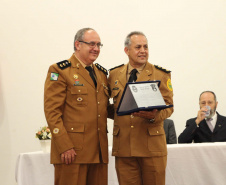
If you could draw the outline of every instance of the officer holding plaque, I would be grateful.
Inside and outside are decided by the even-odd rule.
[[[110,86],[111,96],[113,99],[115,112],[114,117],[113,144],[112,155],[115,156],[115,162],[118,179],[120,185],[165,185],[165,172],[167,156],[166,140],[162,122],[173,113],[173,107],[161,110],[155,109],[147,111],[140,111],[132,113],[129,115],[118,115],[116,111],[119,105],[125,86],[127,82],[153,81],[157,80],[161,82],[159,88],[166,105],[173,105],[173,91],[171,83],[171,72],[148,62],[148,57],[149,55],[147,37],[141,32],[132,32],[126,37],[125,44],[125,48],[124,50],[128,57],[129,61],[126,65],[121,65],[111,69],[108,81]]]
[[[218,104],[215,93],[211,91],[205,91],[200,94],[199,101],[199,103],[200,109],[197,114],[197,116],[198,117],[187,120],[185,129],[180,135],[178,138],[178,143],[189,143],[196,142],[194,143],[211,142],[225,142],[226,140],[226,117],[223,116],[216,112],[216,109]]]

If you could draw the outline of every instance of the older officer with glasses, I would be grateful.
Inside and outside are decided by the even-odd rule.
[[[92,65],[99,55],[102,46],[100,38],[96,31],[91,28],[85,28],[78,31],[74,40],[74,53],[69,59],[57,63],[50,66],[45,83],[44,100],[44,108],[47,122],[50,128],[52,134],[51,155],[51,162],[55,168],[55,185],[107,185],[108,142],[107,139],[107,108],[109,96],[107,85],[107,72],[103,67],[98,64]]]

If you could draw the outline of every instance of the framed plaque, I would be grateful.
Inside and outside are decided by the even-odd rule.
[[[162,109],[173,107],[173,105],[166,105],[166,104],[159,89],[160,81],[144,81],[142,82],[128,82],[126,85],[122,96],[116,112],[118,116],[122,115],[126,115],[139,111],[149,111],[155,109],[161,110]]]

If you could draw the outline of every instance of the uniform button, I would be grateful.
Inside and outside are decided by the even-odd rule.
[[[96,92],[98,93],[98,89]]]
[[[71,130],[74,130],[72,127]]]
[[[101,128],[98,128],[98,132],[100,129]]]
[[[100,102],[96,102],[99,104],[100,104]]]
[[[133,124],[131,127],[132,128],[134,128]]]
[[[78,90],[78,92],[81,92],[81,90]]]
[[[156,132],[159,133],[159,131]]]
[[[134,118],[133,114],[132,116],[131,114],[131,118]]]
[[[100,117],[100,115],[97,116]]]

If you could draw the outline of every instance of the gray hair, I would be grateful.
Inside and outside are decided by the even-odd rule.
[[[215,93],[212,91],[204,91],[200,94],[199,99],[200,102],[201,95],[205,93],[209,93],[213,94],[215,102],[217,102],[217,99]]]
[[[125,47],[129,47],[131,44],[131,37],[134,35],[141,35],[145,37],[147,39],[145,35],[143,35],[145,34],[139,31],[134,31],[130,33],[129,33],[126,38],[124,44]]]
[[[86,31],[92,30],[96,31],[94,29],[90,28],[85,28],[78,30],[74,38],[74,49],[76,52],[75,42],[78,41],[83,41],[83,38]]]

